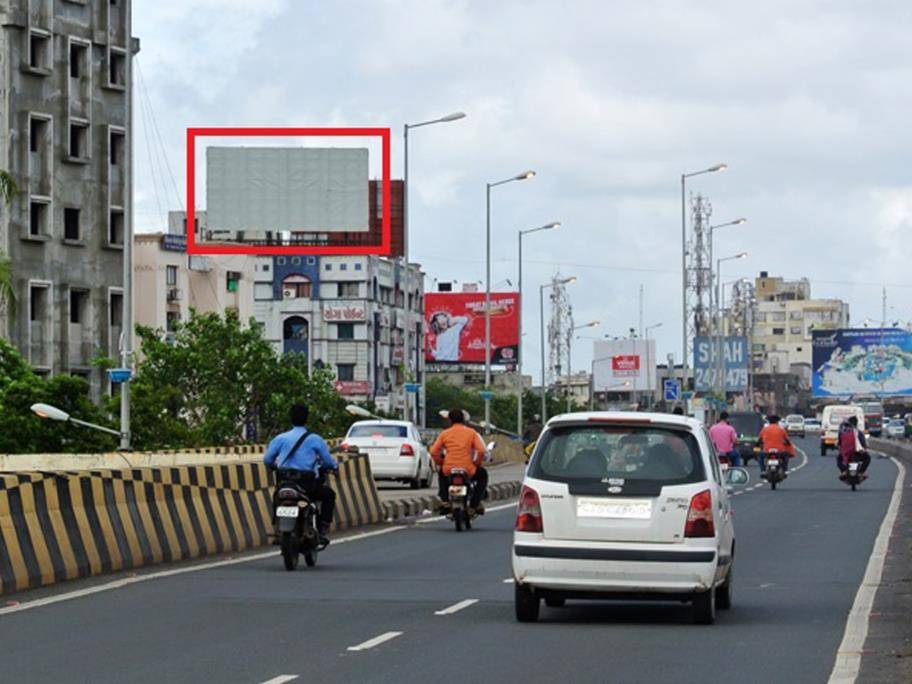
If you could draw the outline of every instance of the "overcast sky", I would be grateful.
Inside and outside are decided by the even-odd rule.
[[[469,281],[484,279],[485,184],[532,168],[538,177],[493,191],[493,281],[516,280],[516,230],[560,219],[563,229],[531,236],[525,244],[525,371],[538,373],[538,287],[557,271],[580,278],[570,289],[576,321],[601,320],[600,333],[620,334],[638,323],[638,287],[645,288],[645,323],[657,323],[658,359],[673,351],[680,362],[680,173],[726,161],[729,171],[695,178],[689,188],[710,197],[715,224],[746,215],[748,224],[717,232],[717,256],[749,251],[749,259],[728,264],[727,279],[760,272],[811,279],[813,296],[847,299],[854,322],[881,317],[881,283],[887,286],[890,319],[912,320],[909,231],[912,227],[909,114],[912,109],[911,2],[801,2],[499,1],[495,2],[246,0],[135,1],[134,32],[141,40],[139,98],[152,106],[161,146],[148,107],[136,107],[136,229],[164,230],[166,210],[184,206],[184,129],[194,125],[373,125],[393,128],[393,176],[402,177],[401,125],[464,110],[465,120],[415,131],[411,140],[411,257],[422,264],[430,279]],[[589,368],[592,340],[575,341],[574,368]]]

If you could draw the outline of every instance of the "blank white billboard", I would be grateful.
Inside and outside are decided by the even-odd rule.
[[[367,232],[369,228],[368,207],[368,150],[364,148],[214,147],[206,149],[206,187],[208,228],[214,231],[242,231],[249,233],[289,231],[312,232]]]
[[[620,339],[594,342],[593,354],[593,384],[596,392],[605,392],[654,391],[658,389],[657,384],[655,352],[655,341],[642,339]]]

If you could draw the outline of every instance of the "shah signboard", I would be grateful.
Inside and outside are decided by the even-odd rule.
[[[812,363],[813,367],[812,384],[813,397],[849,397],[853,395],[896,396],[912,396],[912,332],[901,329],[863,329],[813,330],[812,335]]]
[[[721,346],[724,353],[724,371],[725,391],[731,392],[747,391],[749,359],[747,338],[738,336],[723,337]],[[719,343],[716,338],[699,336],[694,339],[694,373],[695,391],[700,392],[711,392],[717,387],[716,378],[718,371]]]

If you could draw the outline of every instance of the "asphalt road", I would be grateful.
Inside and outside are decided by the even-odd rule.
[[[409,485],[393,481],[378,481],[377,486],[381,501],[387,501],[401,499],[417,498],[437,494],[437,481],[435,473],[431,488],[411,489]],[[493,484],[512,481],[522,481],[526,464],[520,463],[505,463],[492,466],[488,466],[489,478],[489,483]]]
[[[837,480],[833,458],[819,458],[810,440],[803,444],[809,461],[774,492],[763,486],[746,490],[734,498],[737,541],[734,609],[720,613],[715,626],[692,626],[689,606],[678,604],[571,603],[564,609],[543,609],[543,622],[523,625],[514,621],[509,560],[513,507],[490,511],[471,532],[458,534],[445,521],[402,527],[336,544],[321,556],[318,568],[285,573],[277,556],[166,577],[0,616],[0,647],[4,653],[0,680],[12,682],[263,682],[304,681],[373,682],[481,681],[666,682],[826,682],[845,624],[891,493],[896,470],[892,462],[874,459],[870,480],[854,493]]]

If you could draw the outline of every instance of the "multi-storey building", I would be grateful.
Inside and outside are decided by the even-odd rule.
[[[256,268],[254,296],[254,315],[264,327],[265,334],[279,352],[305,353],[310,367],[326,365],[335,373],[337,391],[355,400],[372,400],[382,409],[392,410],[402,406],[404,375],[403,331],[407,324],[403,271],[400,262],[376,256],[276,256],[259,263]],[[417,370],[415,381],[420,383],[424,373],[423,348],[424,276],[419,266],[411,264],[409,303],[410,312],[412,368]]]
[[[0,167],[12,173],[19,190],[11,206],[0,211],[0,247],[11,260],[17,308],[6,311],[1,328],[40,374],[67,372],[88,378],[96,397],[107,384],[100,371],[91,365],[97,355],[116,355],[122,324],[122,285],[125,208],[127,204],[127,103],[133,87],[128,81],[130,54],[138,51],[139,43],[130,34],[130,0],[87,2],[83,0],[9,0],[0,5],[0,62],[4,76],[0,82]]]

